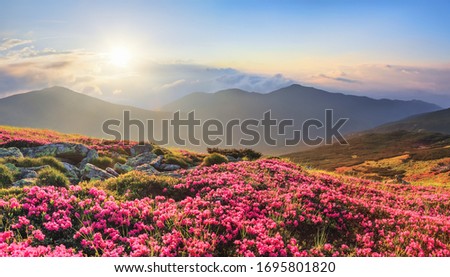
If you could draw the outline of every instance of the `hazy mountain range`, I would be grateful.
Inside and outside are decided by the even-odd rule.
[[[68,133],[77,133],[92,136],[111,138],[101,131],[103,122],[109,119],[117,119],[122,121],[124,109],[130,111],[131,118],[139,119],[143,121],[150,119],[160,122],[163,118],[171,118],[174,111],[190,112],[194,109],[197,118],[204,120],[214,118],[226,123],[231,118],[244,119],[252,118],[261,119],[265,111],[271,110],[274,118],[281,119],[293,119],[298,127],[304,120],[312,118],[324,120],[324,109],[334,109],[334,118],[349,117],[349,122],[341,129],[346,133],[357,132],[373,128],[379,125],[399,120],[417,114],[435,111],[441,109],[436,105],[416,100],[408,101],[392,100],[384,99],[378,100],[364,97],[332,93],[317,89],[298,85],[294,85],[266,94],[233,89],[211,93],[193,93],[162,107],[160,111],[152,111],[126,106],[109,103],[87,95],[78,93],[62,87],[54,87],[22,94],[15,95],[0,99],[0,125],[8,125],[51,129]],[[261,151],[274,154],[292,152],[299,149],[299,147],[289,149],[280,145],[276,147],[259,144],[253,148]],[[204,151],[206,146],[194,147],[187,145],[186,147]],[[236,143],[242,136],[238,134],[233,137]],[[138,139],[137,132],[132,132],[132,139]],[[157,127],[155,136],[159,138],[161,134]],[[314,133],[321,134],[320,130]],[[181,135],[185,135],[185,129]]]

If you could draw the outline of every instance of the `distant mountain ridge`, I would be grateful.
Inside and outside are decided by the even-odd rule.
[[[368,131],[373,132],[389,132],[401,130],[409,131],[414,132],[422,131],[435,132],[446,134],[450,134],[450,108],[446,109],[433,112],[416,115],[394,122],[385,124]]]
[[[66,88],[57,86],[41,90],[15,95],[0,99],[0,125],[6,125],[50,129],[66,133],[77,133],[90,136],[101,137],[108,137],[102,130],[102,126],[103,122],[109,119],[116,119],[121,120],[123,117],[123,111],[128,110],[133,118],[145,120],[150,118],[159,119],[169,115],[167,113],[150,111],[129,106],[114,104],[83,94],[75,92]]]
[[[8,125],[24,127],[45,128],[67,133],[76,133],[91,136],[112,138],[102,131],[102,123],[109,119],[123,120],[123,111],[129,110],[132,118],[141,120],[145,124],[148,119],[152,119],[159,123],[163,119],[171,119],[175,111],[189,112],[195,109],[197,118],[202,120],[211,119],[217,119],[225,123],[232,119],[262,119],[264,112],[271,110],[273,118],[282,119],[293,119],[297,125],[308,119],[312,118],[324,121],[325,109],[333,109],[335,118],[350,118],[349,122],[341,129],[346,133],[364,130],[413,115],[438,110],[439,106],[419,101],[377,100],[366,97],[354,96],[328,92],[298,85],[293,85],[267,94],[263,94],[236,89],[220,91],[212,94],[202,93],[194,93],[165,106],[163,111],[151,111],[123,105],[113,104],[87,95],[78,93],[62,87],[54,87],[12,96],[0,99],[0,125]],[[252,148],[265,153],[275,154],[295,152],[301,145],[287,149],[282,143],[275,146],[270,146],[260,143]],[[236,133],[233,137],[233,146],[240,148],[239,141],[243,136]],[[204,151],[208,145],[192,147],[188,144],[184,147]],[[161,130],[157,128],[154,131],[156,137],[160,138]],[[136,130],[132,135],[132,139],[138,139]],[[320,130],[311,135],[321,135]],[[186,138],[185,134],[182,130],[181,135]]]
[[[266,111],[270,110],[275,119],[293,119],[298,127],[305,121],[309,119],[316,119],[325,122],[325,109],[332,109],[334,113],[334,118],[349,118],[348,122],[343,126],[342,131],[347,134],[370,129],[385,123],[402,119],[412,115],[439,110],[440,106],[416,100],[407,101],[383,99],[378,100],[363,96],[346,95],[341,93],[333,93],[309,87],[298,85],[293,85],[265,94],[244,91],[236,89],[220,91],[215,93],[198,93],[190,94],[165,106],[160,110],[169,111],[175,111],[179,110],[184,112],[195,111],[197,117],[204,119],[213,118],[226,122],[234,118],[241,119],[255,118],[260,119]],[[312,135],[324,135],[321,130],[316,132],[312,131]],[[292,147],[290,151],[296,151]]]

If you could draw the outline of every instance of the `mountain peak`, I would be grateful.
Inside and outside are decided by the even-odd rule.
[[[221,90],[214,93],[217,94],[231,94],[236,95],[251,94],[251,92],[250,92],[236,88],[231,88],[233,89],[229,89]]]
[[[39,91],[42,92],[59,93],[78,93],[74,91],[65,87],[59,86],[53,86],[51,87],[45,88]]]

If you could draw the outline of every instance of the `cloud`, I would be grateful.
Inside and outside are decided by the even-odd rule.
[[[58,51],[50,48],[42,49],[36,49],[34,45],[27,45],[21,48],[9,49],[0,61],[0,97],[6,95],[58,85],[66,87],[87,94],[99,96],[114,102],[148,108],[156,108],[195,91],[210,92],[231,88],[238,88],[249,91],[268,92],[290,85],[295,81],[280,74],[272,75],[274,76],[243,72],[233,68],[223,68],[203,65],[186,62],[160,63],[149,61],[140,61],[128,69],[122,69],[112,66],[107,55],[83,50]]]
[[[379,98],[410,99],[417,99],[436,103],[445,107],[450,106],[450,73],[450,65],[418,66],[408,66],[388,64],[367,64],[356,66],[342,66],[337,69],[321,74],[311,76],[304,79],[307,83],[324,89]]]
[[[309,76],[302,76],[302,80],[296,80],[280,74],[268,75],[242,71],[234,68],[208,66],[185,61],[159,63],[142,59],[129,68],[119,68],[112,66],[107,54],[80,50],[61,51],[49,48],[38,49],[28,41],[17,39],[9,40],[7,44],[4,39],[1,44],[10,47],[0,55],[0,97],[57,85],[67,87],[76,91],[97,96],[109,101],[146,108],[154,109],[193,92],[212,92],[232,88],[265,93],[296,83],[301,83],[332,91],[369,96],[377,98],[417,99],[434,102],[444,106],[450,106],[450,65],[422,66],[405,66],[392,64],[349,66],[343,66]]]
[[[32,42],[31,40],[11,39],[9,38],[5,38],[0,41],[0,51],[4,51],[21,45],[33,43]]]
[[[360,81],[347,78],[341,77],[334,77],[323,74],[320,74],[319,77],[336,81],[340,82],[349,83],[360,83]]]

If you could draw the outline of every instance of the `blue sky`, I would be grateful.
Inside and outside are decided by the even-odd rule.
[[[449,1],[211,1],[22,1],[0,1],[0,82],[0,95],[7,95],[52,85],[62,85],[110,100],[152,108],[158,103],[145,103],[146,98],[157,96],[161,103],[193,91],[212,91],[230,86],[265,92],[296,82],[330,90],[368,96],[407,99],[416,98],[450,106],[450,35]]]

